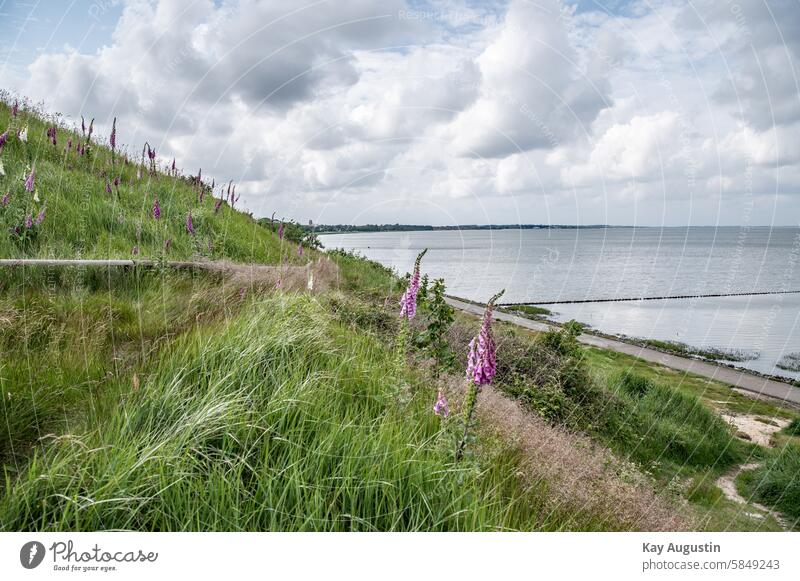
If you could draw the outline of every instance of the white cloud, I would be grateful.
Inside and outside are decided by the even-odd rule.
[[[639,0],[616,12],[566,8],[556,0],[515,0],[480,6],[466,0],[420,2],[353,0],[339,2],[130,0],[107,46],[91,53],[48,47],[29,65],[29,78],[13,81],[14,88],[70,116],[97,117],[99,135],[107,134],[110,119],[117,115],[120,140],[137,150],[146,139],[169,161],[174,155],[187,171],[240,182],[243,204],[255,212],[331,221],[493,221],[614,222],[680,220],[681,208],[701,223],[713,223],[720,214],[733,219],[752,196],[791,208],[800,192],[800,147],[796,138],[800,117],[796,59],[800,51],[800,20],[793,17],[791,1],[779,0],[766,9],[758,3],[741,3],[741,16],[716,2],[673,0],[656,7]],[[772,220],[772,214],[758,210],[751,219]],[[777,213],[778,219],[794,223],[792,211]]]

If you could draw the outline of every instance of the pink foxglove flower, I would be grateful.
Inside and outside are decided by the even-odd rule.
[[[0,134],[0,151],[1,153],[8,140],[8,131],[3,132],[5,133]]]
[[[25,227],[29,229],[33,227],[33,220],[31,215],[27,215],[25,219]]]
[[[282,222],[280,224],[277,232],[279,239],[281,239],[282,240],[284,236],[284,226]]]
[[[410,320],[415,317],[417,306],[417,295],[419,290],[420,280],[420,262],[427,251],[426,247],[416,258],[412,275],[407,288],[400,300],[401,312],[401,316]]]
[[[46,208],[46,206],[41,209],[41,210],[38,214],[35,220],[35,225],[37,225],[38,226],[42,224],[45,218]]]
[[[18,102],[16,99],[15,101],[11,111],[12,115],[12,117],[16,118],[18,115]]]
[[[433,411],[437,416],[448,417],[450,412],[449,411],[449,406],[446,398],[441,390],[439,390],[437,395],[437,399],[433,406]]]
[[[186,223],[186,227],[189,234],[193,235],[195,234],[195,230],[193,225],[193,221],[192,216],[190,211],[187,216]]]
[[[223,202],[223,199],[221,198],[217,200],[214,207],[214,211],[216,214],[219,210]]]
[[[10,201],[10,192],[6,192],[1,201],[0,200],[0,204],[4,207],[8,205]]]
[[[160,219],[161,214],[161,210],[158,198],[156,196],[153,206],[152,210],[153,218],[157,220]]]
[[[480,333],[469,343],[469,349],[466,374],[468,379],[478,386],[490,384],[495,376],[497,368],[496,359],[496,346],[491,327],[494,302],[505,292],[501,291],[488,302],[484,313]]]
[[[29,192],[33,192],[35,187],[35,176],[36,178],[35,169],[35,163],[25,182],[25,189]]]
[[[112,124],[112,129],[110,137],[110,145],[112,150],[112,154],[115,151],[116,147],[116,117],[114,117]]]

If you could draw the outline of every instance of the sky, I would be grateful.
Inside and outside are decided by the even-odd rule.
[[[235,179],[242,204],[256,216],[275,216],[319,223],[509,224],[732,225],[800,226],[800,0],[531,1],[401,0],[128,0],[0,1],[0,87],[63,115],[68,123],[95,117],[98,134],[107,135],[115,116],[119,141],[136,153],[147,140],[165,164],[175,159],[182,170],[224,183]]]

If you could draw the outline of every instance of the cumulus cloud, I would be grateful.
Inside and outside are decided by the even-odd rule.
[[[513,0],[479,5],[465,0],[388,1],[207,0],[129,0],[107,43],[94,52],[48,46],[28,66],[28,76],[12,87],[70,116],[97,117],[101,136],[116,115],[120,139],[135,151],[146,139],[169,161],[174,155],[185,170],[240,183],[243,205],[258,215],[277,214],[320,221],[498,222],[615,222],[680,220],[681,210],[706,224],[723,215],[732,220],[753,197],[791,209],[800,190],[800,147],[795,137],[800,126],[797,59],[800,54],[800,24],[791,1],[736,3],[674,0],[661,5],[635,0],[613,10],[550,0]],[[789,211],[776,214],[788,222],[796,219]],[[629,200],[645,200],[651,205],[632,206]]]

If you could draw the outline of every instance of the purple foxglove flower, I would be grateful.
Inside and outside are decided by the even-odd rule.
[[[172,162],[171,169],[171,170],[173,174],[176,172],[176,162],[174,157]]]
[[[284,226],[282,222],[280,224],[277,232],[279,239],[281,239],[282,240],[284,236]]]
[[[12,115],[12,117],[16,118],[18,115],[18,102],[16,99],[15,101],[11,111]]]
[[[434,413],[438,416],[448,417],[450,412],[449,411],[449,406],[446,398],[441,390],[439,390],[437,395],[437,399],[433,406]]]
[[[45,218],[46,208],[46,206],[41,209],[41,210],[38,214],[35,220],[35,225],[39,226],[40,225],[41,225]]]
[[[10,192],[6,192],[6,194],[5,194],[0,202],[0,204],[4,207],[8,205],[10,200]]]
[[[88,135],[87,142],[91,140],[91,138],[93,131],[93,126],[94,118],[91,119],[88,130]]]
[[[35,189],[35,163],[25,182],[25,187],[26,191],[31,192]]]
[[[0,152],[2,152],[2,150],[6,144],[8,140],[8,131],[3,132],[5,133],[0,134]]]
[[[118,176],[114,178],[113,182],[114,186],[118,188],[120,184],[120,180],[119,176]]]
[[[82,136],[85,136],[86,130],[85,121],[83,116],[81,116],[81,126]]]
[[[27,215],[25,219],[25,227],[29,229],[32,228],[33,224],[33,220],[31,215]]]
[[[222,198],[221,198],[217,200],[214,207],[214,211],[216,214],[219,210],[223,202]]]
[[[187,216],[186,223],[186,227],[189,234],[193,235],[195,234],[195,230],[193,225],[193,221],[192,216],[190,211]]]
[[[413,319],[416,313],[417,305],[417,295],[419,290],[420,280],[420,266],[421,260],[427,251],[425,248],[416,258],[412,275],[409,284],[400,301],[401,311],[401,317],[405,317],[409,320]]]
[[[155,149],[151,148],[148,145],[148,156],[151,161],[155,160],[156,154],[156,153]]]
[[[110,145],[113,153],[115,151],[116,145],[116,117],[114,117],[112,124],[112,129],[110,137]]]
[[[107,194],[111,194],[112,192],[111,185],[108,179],[106,179],[105,189]]]
[[[73,139],[69,138],[67,144],[67,149],[70,150],[72,149],[72,140]]]
[[[153,206],[152,210],[153,218],[157,220],[160,219],[161,214],[161,210],[158,198],[156,196]]]
[[[491,327],[494,302],[500,298],[504,291],[501,291],[488,302],[484,313],[480,333],[470,342],[467,363],[467,378],[473,382],[479,387],[491,383],[496,373],[496,346]]]

